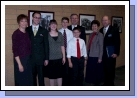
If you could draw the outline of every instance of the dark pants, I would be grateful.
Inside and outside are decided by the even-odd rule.
[[[74,86],[83,86],[84,76],[84,57],[82,57],[79,59],[75,57],[71,57],[71,59],[73,67],[71,69],[71,85]]]
[[[115,73],[116,59],[117,58],[111,58],[103,57],[103,61],[104,71],[104,85],[107,86],[114,86]]]
[[[62,86],[68,86],[69,84],[69,79],[68,76],[69,78],[68,74],[69,76],[68,71],[69,67],[68,60],[66,57],[66,62],[65,63],[62,67]]]
[[[17,63],[15,59],[14,60],[14,74],[15,82],[15,86],[33,86],[33,84],[32,71],[31,66],[29,56],[29,55],[22,58],[20,58],[21,63],[24,69],[24,71],[22,72],[19,71],[19,68]]]
[[[44,74],[43,76],[44,65],[39,65],[33,62],[32,63],[32,70],[33,78],[34,86],[37,86],[37,82],[36,77],[38,74],[38,78],[39,86],[44,86],[45,85],[44,82]]]

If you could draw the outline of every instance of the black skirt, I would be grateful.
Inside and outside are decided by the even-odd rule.
[[[101,63],[97,63],[98,61],[98,57],[88,57],[88,59],[86,69],[85,82],[89,83],[98,84],[102,83],[104,80],[104,73],[103,70],[104,72],[103,68],[103,64]]]
[[[20,60],[24,69],[24,71],[22,72],[19,71],[19,68],[17,63],[14,57],[14,74],[15,86],[33,86],[33,85],[32,70],[30,62],[30,57],[28,56],[30,55],[26,56],[22,58],[20,58]]]
[[[62,73],[63,73],[62,69],[63,63],[62,64],[62,59],[58,59],[54,60],[49,60],[49,64],[45,67],[44,68],[44,77],[48,77],[49,79],[53,79],[62,78]]]

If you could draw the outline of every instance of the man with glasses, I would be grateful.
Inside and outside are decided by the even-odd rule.
[[[31,42],[31,63],[33,76],[34,86],[37,86],[37,82],[36,77],[38,74],[38,78],[39,86],[44,86],[44,84],[45,86],[44,81],[43,69],[44,65],[46,65],[44,66],[48,65],[49,55],[49,48],[48,35],[48,31],[44,28],[39,25],[41,18],[41,13],[37,12],[34,12],[32,15],[32,26],[27,27],[26,31],[30,34],[29,35]]]

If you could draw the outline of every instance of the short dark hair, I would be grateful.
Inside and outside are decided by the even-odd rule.
[[[57,21],[54,19],[50,20],[50,21],[49,25],[54,24],[58,25],[57,24]],[[50,26],[48,30],[51,31],[51,30]],[[57,27],[56,30],[58,33]]]
[[[78,17],[78,15],[74,13],[70,15],[70,20],[72,16],[75,15]]]
[[[36,11],[34,12],[33,12],[32,16],[33,18],[36,13],[40,15],[41,17],[41,13],[37,11]]]
[[[61,21],[66,20],[67,20],[69,24],[69,18],[67,17],[63,17],[61,20]]]
[[[19,23],[22,19],[26,19],[28,22],[28,16],[24,14],[21,14],[17,16],[17,21],[18,25]]]
[[[78,27],[73,27],[75,28],[71,31],[75,32],[73,31],[78,30],[80,33],[81,31],[82,30]]]
[[[98,28],[100,26],[100,22],[97,20],[93,20],[91,23],[91,28],[93,24],[97,24]]]

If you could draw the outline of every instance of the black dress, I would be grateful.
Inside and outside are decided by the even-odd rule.
[[[62,57],[61,59],[51,60],[49,60],[49,64],[45,67],[44,68],[44,76],[50,78],[48,79],[53,79],[62,78],[62,65],[63,67],[62,62]],[[56,41],[58,37],[51,37]]]

